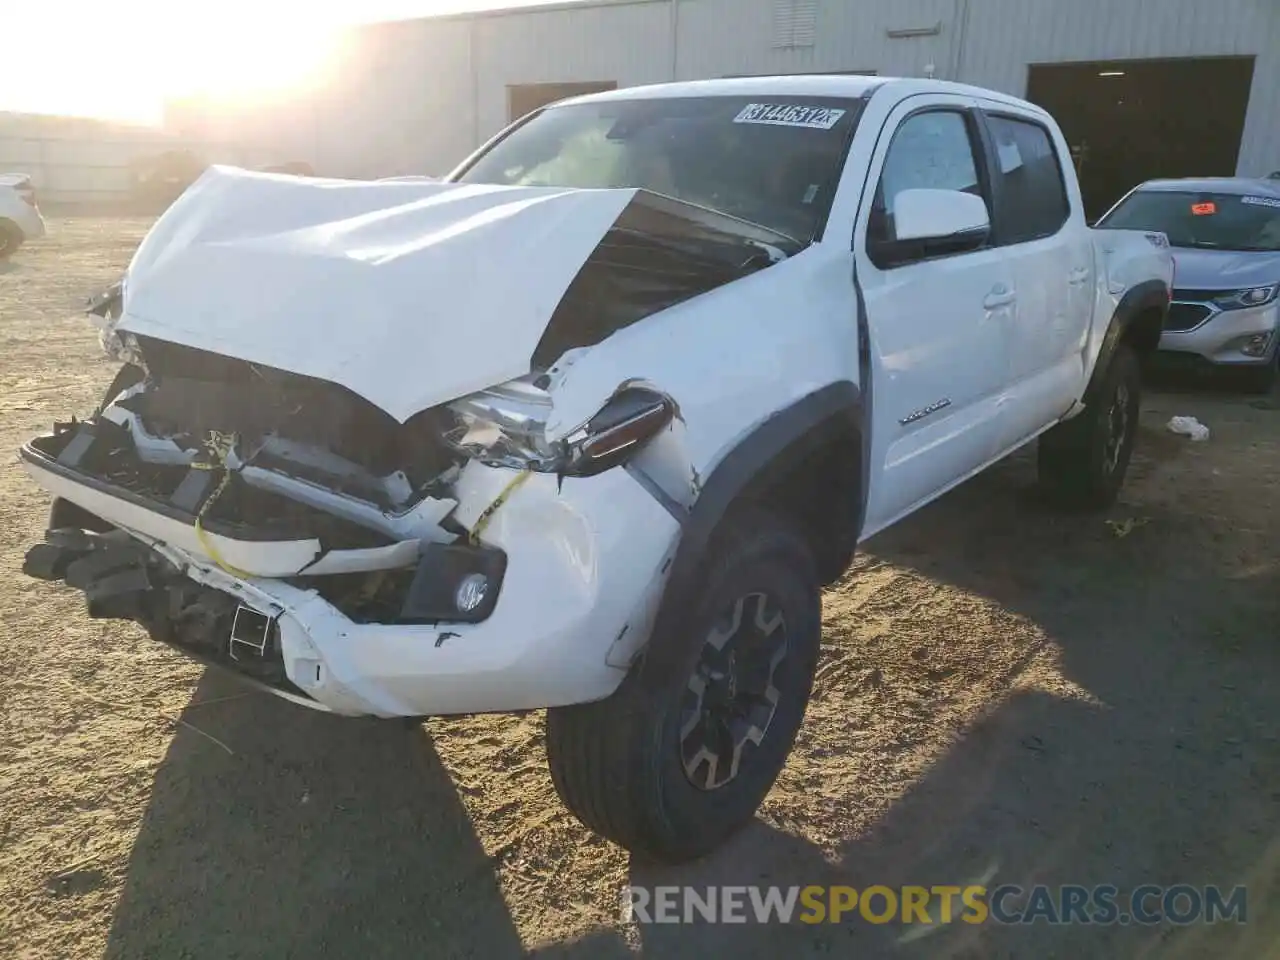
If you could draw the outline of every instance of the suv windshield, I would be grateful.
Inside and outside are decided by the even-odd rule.
[[[716,97],[602,101],[551,107],[518,126],[453,179],[462,182],[534,186],[643,188],[755,223],[803,243],[818,237],[828,214],[850,140],[863,100],[816,97]]]
[[[1097,225],[1102,228],[1157,231],[1165,233],[1173,246],[1244,251],[1280,251],[1280,198],[1266,195],[1240,195],[1202,192],[1145,190],[1133,193]]]

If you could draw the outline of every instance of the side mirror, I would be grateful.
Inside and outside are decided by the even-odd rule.
[[[990,224],[985,201],[980,197],[959,191],[935,189],[909,189],[897,194],[894,211],[897,240],[942,240],[966,235],[984,242],[989,232]]]
[[[955,190],[921,188],[904,190],[895,196],[893,215],[893,238],[877,242],[871,249],[878,262],[892,265],[977,249],[986,243],[990,233],[990,220],[985,201],[981,197]]]

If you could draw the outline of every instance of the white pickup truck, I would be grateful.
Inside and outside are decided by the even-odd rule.
[[[1088,229],[1064,137],[1042,109],[994,92],[926,80],[808,76],[699,82],[622,90],[563,102],[524,118],[479,150],[443,182],[343,182],[211,169],[156,222],[115,294],[97,305],[104,345],[126,363],[98,410],[30,441],[20,452],[28,472],[55,497],[46,538],[27,553],[26,572],[85,591],[90,616],[137,619],[156,637],[300,703],[344,714],[395,717],[546,708],[548,761],[563,800],[589,827],[631,849],[672,861],[703,854],[751,817],[784,763],[807,706],[819,650],[821,590],[845,571],[857,545],[1036,437],[1043,483],[1067,504],[1102,507],[1115,498],[1132,451],[1139,400],[1138,356],[1155,349],[1170,299],[1172,262],[1162,234]]]

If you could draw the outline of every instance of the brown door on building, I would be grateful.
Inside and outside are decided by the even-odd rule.
[[[591,81],[589,82],[525,84],[508,86],[509,120],[513,122],[542,107],[560,100],[575,96],[617,89],[617,81]]]
[[[1089,218],[1098,217],[1134,185],[1149,179],[1235,175],[1255,61],[1250,56],[1217,57],[1030,65],[1027,98],[1048,110],[1057,119],[1072,150]]]

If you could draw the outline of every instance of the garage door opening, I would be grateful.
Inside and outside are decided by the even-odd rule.
[[[586,82],[526,84],[508,86],[509,120],[513,122],[542,107],[561,99],[617,89],[617,81],[592,81]]]
[[[1070,144],[1091,221],[1102,213],[1126,191],[1141,181],[1157,177],[1234,176],[1254,69],[1254,57],[1197,58],[1030,65],[1027,98],[1053,113]]]

